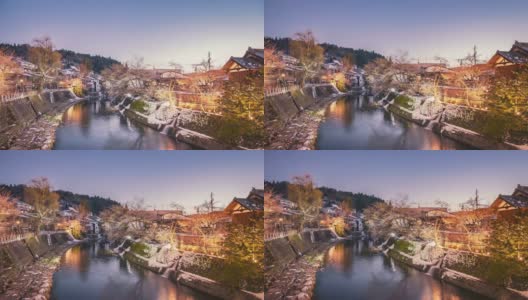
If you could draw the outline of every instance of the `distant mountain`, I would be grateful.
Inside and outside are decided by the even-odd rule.
[[[54,192],[57,192],[60,196],[60,200],[65,202],[67,204],[78,206],[82,200],[86,200],[88,203],[91,210],[94,214],[98,214],[102,211],[112,206],[119,205],[119,203],[111,199],[97,196],[92,196],[74,193],[69,191],[58,190]],[[6,190],[10,192],[12,196],[20,200],[21,201],[26,202],[24,198],[24,189],[26,185],[21,184],[19,185],[0,185],[0,190]]]
[[[382,55],[373,51],[369,51],[361,49],[357,49],[342,47],[333,44],[325,43],[319,44],[325,49],[325,53],[328,57],[337,58],[341,58],[348,54],[352,54],[355,59],[356,63],[359,67],[363,67],[370,62],[378,58],[383,58]],[[277,38],[265,37],[265,46],[273,45],[276,49],[285,53],[289,54],[290,45],[291,38]]]
[[[323,187],[318,187],[328,199],[333,200],[337,202],[342,202],[344,199],[351,198],[353,203],[353,206],[356,210],[361,211],[366,208],[376,203],[380,202],[384,202],[384,200],[378,197],[373,195],[369,195],[361,193],[356,193],[347,191],[343,191],[337,190],[333,188]],[[288,194],[288,181],[265,181],[265,187],[272,189],[274,193],[281,195],[286,198]]]
[[[92,66],[92,70],[96,73],[98,73],[114,64],[121,64],[120,62],[114,59],[109,57],[105,57],[97,55],[84,54],[62,49],[57,51],[62,55],[63,62],[66,66],[73,65],[77,65],[87,61]],[[29,51],[30,45],[26,44],[10,44],[0,43],[0,49],[1,49],[9,54],[19,57],[25,60],[29,60]]]

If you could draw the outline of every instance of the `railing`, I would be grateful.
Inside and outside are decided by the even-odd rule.
[[[287,231],[279,231],[265,232],[264,236],[264,240],[267,241],[276,239],[286,237],[290,235],[297,234],[300,232],[296,230],[289,230]]]
[[[16,234],[12,233],[14,234],[1,235],[0,238],[0,244],[5,244],[30,238],[35,236],[34,233]]]
[[[300,86],[298,85],[288,85],[290,86],[282,87],[277,87],[267,88],[265,91],[265,97],[267,97],[279,95],[283,94],[296,90],[300,89]]]
[[[18,92],[10,94],[0,96],[0,103],[5,103],[17,100],[21,98],[27,97],[34,96],[37,94],[37,91],[32,91],[28,92]]]

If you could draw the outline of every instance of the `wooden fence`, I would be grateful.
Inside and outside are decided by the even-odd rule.
[[[32,91],[28,92],[18,92],[0,96],[0,103],[5,103],[13,101],[26,97],[35,96],[37,93],[37,91]]]
[[[290,85],[288,86],[282,87],[276,86],[278,87],[274,87],[266,88],[265,91],[265,97],[269,97],[283,94],[300,89],[300,86],[298,85]]]
[[[10,233],[12,234],[8,234],[0,235],[0,244],[5,244],[10,243],[15,241],[19,241],[24,239],[28,239],[35,236],[35,234],[33,233],[28,233],[20,234]]]

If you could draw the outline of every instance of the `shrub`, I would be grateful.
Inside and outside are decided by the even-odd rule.
[[[137,100],[131,103],[130,109],[131,109],[140,113],[146,113],[148,108],[148,104],[142,100]]]
[[[394,244],[394,250],[410,255],[413,255],[414,253],[414,245],[408,241],[404,240],[396,240]]]
[[[264,129],[253,122],[249,120],[241,118],[226,117],[224,120],[220,121],[220,124],[215,135],[220,141],[231,146],[243,145],[247,147],[252,147],[257,148],[261,143],[264,138]]]
[[[131,251],[136,254],[146,257],[149,257],[149,248],[146,244],[138,242],[139,243],[133,243],[131,246]]]
[[[497,286],[508,287],[524,287],[528,286],[528,267],[513,259],[497,258],[473,254],[467,253],[458,253],[455,259],[451,258],[446,260],[447,268],[467,274],[481,279]]]
[[[413,105],[414,101],[413,99],[407,96],[403,95],[399,95],[393,100],[395,101],[394,103],[403,108],[411,110],[413,109]]]

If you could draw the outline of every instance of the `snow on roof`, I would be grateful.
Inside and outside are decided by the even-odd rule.
[[[262,65],[252,60],[244,58],[245,57],[231,57],[231,60],[235,62],[242,67],[248,69],[257,69],[261,67]]]
[[[507,195],[499,195],[499,197],[497,198],[501,199],[511,205],[518,208],[528,208],[528,200],[520,197]]]
[[[512,63],[520,64],[524,63],[528,63],[528,56],[520,54],[521,53],[506,51],[497,51],[497,55],[501,56],[505,59]]]

